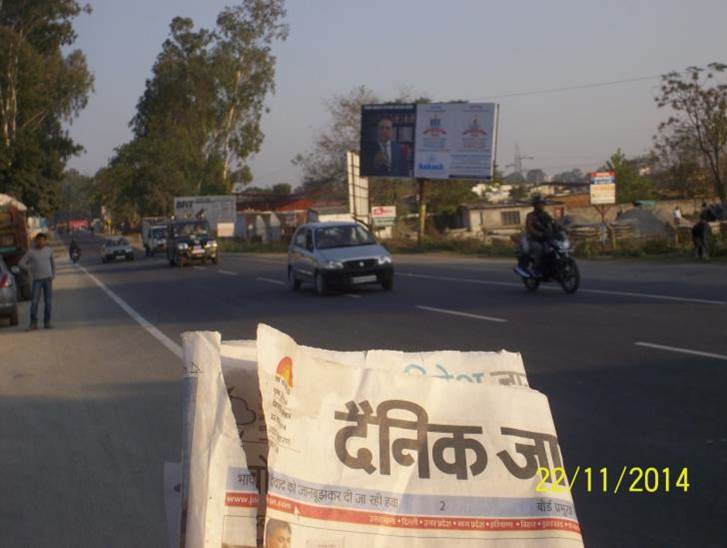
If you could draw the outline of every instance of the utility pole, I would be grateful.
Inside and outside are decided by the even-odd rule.
[[[515,173],[522,175],[524,170],[523,167],[523,160],[531,160],[536,159],[531,156],[523,155],[520,150],[518,142],[515,145],[515,152],[513,162],[512,164],[509,164],[505,167],[512,167]]]

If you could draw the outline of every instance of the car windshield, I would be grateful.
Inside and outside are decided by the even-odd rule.
[[[128,241],[124,238],[120,238],[120,239],[107,240],[106,243],[107,246],[119,246],[128,245]]]
[[[166,236],[166,230],[164,229],[157,229],[152,231],[152,238],[159,239],[165,238]]]
[[[206,236],[209,231],[209,225],[205,222],[196,222],[192,223],[186,223],[177,225],[173,228],[176,236],[191,236],[195,235]]]
[[[315,229],[316,248],[321,249],[325,249],[368,245],[376,244],[374,237],[362,227],[357,225],[343,225]]]

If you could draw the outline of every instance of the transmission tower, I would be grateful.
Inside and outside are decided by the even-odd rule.
[[[515,145],[515,151],[513,163],[506,166],[508,168],[512,167],[515,172],[523,176],[523,160],[533,160],[535,157],[523,155],[520,150],[518,142]]]

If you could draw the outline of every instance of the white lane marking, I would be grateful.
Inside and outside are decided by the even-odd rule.
[[[720,360],[727,361],[727,355],[706,352],[695,350],[676,347],[645,342],[635,342],[634,344],[637,346],[656,349],[660,350],[693,355],[712,358]]]
[[[425,306],[416,306],[416,308],[423,310],[445,314],[464,317],[495,322],[502,323],[508,322],[506,319],[480,315],[451,310],[438,308]]]
[[[727,301],[712,300],[695,298],[680,297],[664,295],[644,293],[619,291],[591,289],[579,289],[578,291],[582,293],[599,294],[621,296],[681,302],[688,302],[701,304],[720,305],[727,305]],[[522,287],[522,284],[513,282],[504,282],[445,276],[440,276],[397,272],[396,276],[406,276],[416,278],[479,284],[484,285],[489,285],[513,287]],[[555,287],[541,286],[541,290],[561,291],[561,287]]]
[[[195,270],[204,271],[206,270],[206,267],[200,266],[193,266],[193,267]]]
[[[237,274],[236,272],[225,270],[218,270],[218,273],[225,275],[234,276],[238,275]]]
[[[263,281],[269,283],[271,283],[281,285],[285,285],[285,282],[282,281],[269,278],[261,277],[257,277],[256,280]]]
[[[118,305],[133,319],[164,346],[179,358],[183,357],[182,347],[163,333],[156,327],[143,317],[95,276],[79,263],[78,267],[87,275]]]
[[[361,299],[362,297],[361,295],[346,293],[344,296],[355,299]]]

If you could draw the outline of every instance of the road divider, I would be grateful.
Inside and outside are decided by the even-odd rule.
[[[424,306],[419,305],[415,308],[422,310],[438,313],[469,318],[500,323],[505,323],[508,321],[506,319],[475,314],[446,309]]]
[[[676,347],[658,344],[639,341],[639,342],[634,343],[636,346],[654,349],[671,352],[698,356],[710,358],[725,361],[727,361],[727,355],[707,352],[690,349]]]

